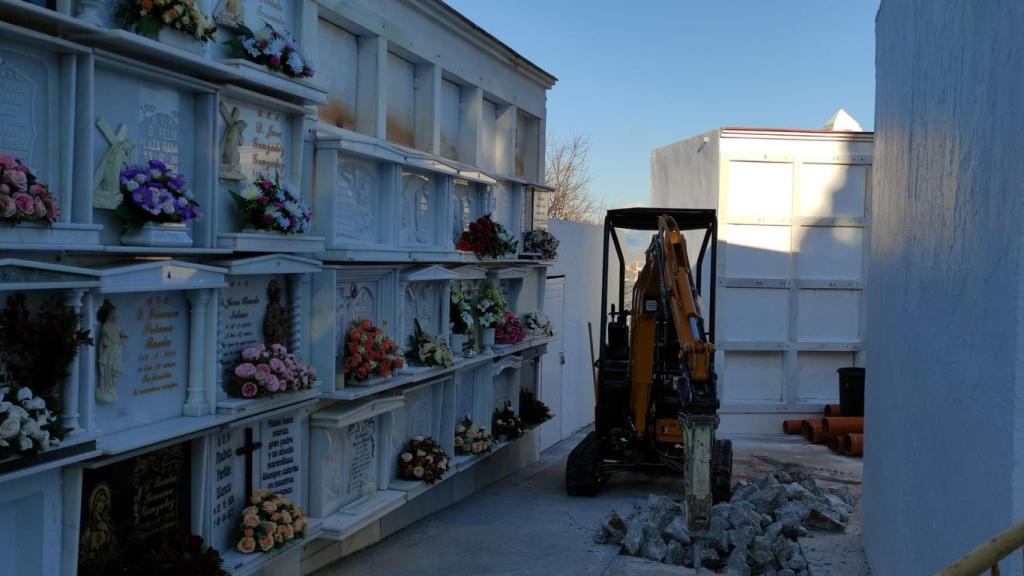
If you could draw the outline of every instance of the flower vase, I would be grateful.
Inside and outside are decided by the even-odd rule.
[[[148,222],[140,228],[128,227],[120,239],[121,243],[128,246],[163,247],[191,247],[193,243],[186,223],[160,223]]]
[[[493,347],[495,343],[495,328],[491,327],[483,328],[481,334],[481,341],[483,348],[483,352],[489,354],[493,352]]]
[[[468,337],[466,334],[458,334],[454,332],[450,334],[450,340],[449,342],[453,355],[462,356]]]
[[[162,43],[175,47],[188,52],[201,55],[206,53],[207,48],[206,43],[199,40],[194,37],[169,26],[165,26],[160,28],[157,34],[157,40]]]

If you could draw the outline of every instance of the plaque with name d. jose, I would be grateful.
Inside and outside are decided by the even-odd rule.
[[[100,468],[84,470],[80,533],[80,558],[86,559],[101,555],[113,547],[121,547],[136,539],[161,534],[190,531],[190,448],[188,443],[182,443],[117,462]]]

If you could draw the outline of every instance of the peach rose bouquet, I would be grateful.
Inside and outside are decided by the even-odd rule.
[[[268,552],[288,545],[298,538],[303,538],[308,529],[308,523],[301,507],[294,504],[286,498],[267,489],[259,489],[254,492],[248,501],[250,505],[243,510],[239,524],[240,537],[236,547],[238,551],[244,554],[259,552]]]

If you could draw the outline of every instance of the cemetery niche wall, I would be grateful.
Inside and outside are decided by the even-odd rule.
[[[0,518],[12,533],[0,529],[0,553],[18,574],[103,574],[105,561],[131,563],[144,541],[163,540],[162,554],[190,544],[171,535],[198,536],[231,575],[306,574],[437,510],[536,458],[536,441],[528,436],[457,456],[459,422],[466,418],[489,430],[496,398],[516,398],[518,388],[544,386],[528,373],[542,361],[545,339],[532,337],[494,348],[482,347],[478,313],[452,315],[453,294],[472,294],[488,280],[508,302],[498,313],[524,314],[540,307],[547,262],[523,251],[523,233],[543,227],[541,189],[546,92],[556,79],[511,51],[438,2],[346,5],[308,0],[200,0],[169,16],[142,0],[0,1],[0,184],[0,296],[30,322],[60,320],[49,336],[75,342],[70,353],[27,385],[18,358],[27,357],[17,333],[0,341],[0,401],[66,429],[61,437],[42,426],[10,438],[0,424]],[[487,214],[503,225],[518,248],[497,258],[458,248],[460,236]],[[292,512],[292,532],[244,535],[254,497]],[[387,343],[355,362],[347,346],[354,327]]]

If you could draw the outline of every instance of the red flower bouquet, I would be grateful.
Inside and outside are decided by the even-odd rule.
[[[522,342],[525,338],[525,328],[523,323],[517,315],[510,311],[505,311],[502,317],[502,322],[497,325],[495,331],[495,341],[500,344],[507,345]]]
[[[400,347],[392,340],[384,334],[383,330],[374,326],[370,319],[354,320],[352,329],[348,332],[345,350],[344,375],[352,377],[359,381],[365,380],[374,374],[388,379],[395,370],[404,367],[404,361]]]
[[[501,224],[492,220],[491,215],[487,214],[479,218],[474,222],[470,224],[468,229],[462,233],[456,246],[458,250],[474,252],[480,258],[488,257],[497,258],[509,254],[515,254],[518,246]]]

